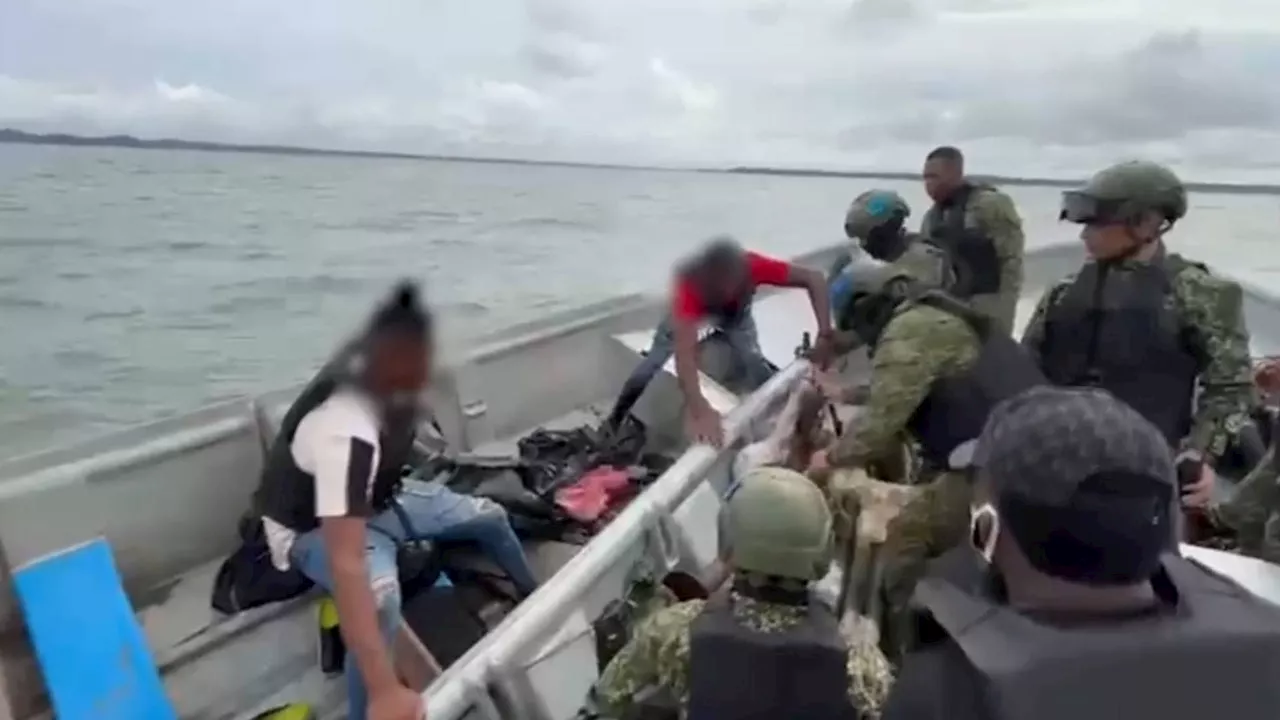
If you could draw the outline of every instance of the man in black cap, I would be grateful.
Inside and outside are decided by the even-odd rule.
[[[971,548],[960,547],[936,561],[916,590],[918,644],[908,655],[882,715],[883,720],[1058,720],[1142,718],[1193,720],[1227,715],[1235,720],[1269,720],[1280,716],[1280,609],[1178,555],[1173,544],[1178,516],[1175,470],[1171,451],[1160,432],[1125,404],[1104,391],[1086,388],[1034,388],[1005,402],[989,417],[974,460],[979,469],[971,527]]]

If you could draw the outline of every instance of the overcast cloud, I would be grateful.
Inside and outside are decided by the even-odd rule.
[[[1,0],[0,5],[0,124],[40,131],[108,132],[429,152],[462,152],[583,160],[693,164],[758,163],[915,170],[926,149],[943,142],[962,145],[979,171],[1073,175],[1118,157],[1143,155],[1167,160],[1204,179],[1280,175],[1280,12],[1270,0],[545,0]]]

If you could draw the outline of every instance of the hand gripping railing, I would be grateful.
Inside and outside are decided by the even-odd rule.
[[[606,572],[698,486],[722,454],[738,445],[754,419],[786,399],[794,387],[809,371],[809,362],[799,359],[776,374],[725,418],[723,450],[703,444],[692,446],[671,467],[549,581],[523,602],[458,665],[446,672],[425,694],[430,720],[457,720],[474,707],[494,720],[498,717],[487,689],[501,669],[512,666],[526,650],[566,622],[585,591]]]

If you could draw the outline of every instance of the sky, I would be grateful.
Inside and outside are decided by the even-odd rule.
[[[1280,7],[1270,0],[526,0],[0,0],[0,126],[91,134],[110,133],[350,148],[692,166],[750,164],[916,171],[929,148],[949,143],[963,148],[975,173],[1074,176],[1133,156],[1160,160],[1205,180],[1280,180]]]

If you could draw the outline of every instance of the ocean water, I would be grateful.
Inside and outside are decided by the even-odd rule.
[[[754,249],[788,256],[840,241],[844,208],[854,195],[874,185],[897,189],[914,205],[916,222],[927,205],[919,183],[511,165],[15,146],[0,146],[0,457],[22,453],[303,380],[400,276],[418,277],[449,326],[448,342],[460,349],[471,336],[560,309],[629,292],[660,292],[672,262],[712,233],[729,232]],[[1190,215],[1170,237],[1173,248],[1264,287],[1280,282],[1280,196],[1198,194]],[[1032,247],[1075,241],[1075,230],[1056,221],[1058,188],[1012,187]]]

